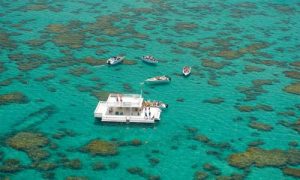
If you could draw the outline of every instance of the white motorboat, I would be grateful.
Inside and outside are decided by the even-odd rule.
[[[165,109],[168,108],[168,104],[164,103],[160,101],[144,101],[143,104],[143,106],[148,107],[156,107],[161,109]]]
[[[168,76],[164,75],[162,76],[158,76],[150,78],[145,80],[145,82],[152,84],[168,83],[171,81],[171,78]]]
[[[124,60],[125,56],[115,56],[113,57],[112,57],[107,60],[107,64],[110,65],[115,65],[120,63]]]
[[[152,56],[146,55],[148,56],[142,56],[142,60],[147,63],[153,64],[157,64],[158,62],[159,61]]]
[[[189,66],[184,66],[182,72],[184,76],[189,76],[191,73],[191,67]]]

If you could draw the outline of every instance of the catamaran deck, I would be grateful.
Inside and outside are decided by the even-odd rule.
[[[116,94],[110,94],[110,95],[107,100],[108,101],[99,101],[99,102],[94,112],[95,119],[96,118],[101,118],[102,121],[107,122],[125,122],[130,123],[128,122],[141,123],[153,123],[157,120],[160,120],[161,109],[157,107],[144,107],[143,104],[143,99],[141,95],[129,94],[122,95]]]

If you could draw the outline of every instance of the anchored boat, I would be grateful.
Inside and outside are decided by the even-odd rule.
[[[184,66],[182,72],[184,76],[189,76],[191,73],[191,67],[189,66]]]
[[[168,104],[164,103],[160,101],[144,101],[143,104],[145,107],[157,107],[163,109],[164,109],[168,108]]]
[[[145,106],[144,100],[141,94],[110,94],[105,102],[100,100],[94,112],[94,117],[99,118],[104,122],[125,122],[130,123],[128,122],[139,123],[154,123],[155,121],[160,120],[160,115],[162,111],[159,106]]]
[[[158,62],[159,61],[152,56],[146,55],[148,56],[142,56],[142,61],[146,62],[147,63],[153,64],[157,64]]]
[[[168,76],[164,75],[162,76],[158,76],[150,78],[145,80],[146,83],[153,84],[154,84],[169,83],[171,80],[172,79]]]
[[[116,57],[112,57],[107,60],[107,64],[110,65],[115,65],[120,63],[124,60],[125,56],[114,56]]]

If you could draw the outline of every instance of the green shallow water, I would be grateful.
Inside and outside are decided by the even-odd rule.
[[[246,151],[255,141],[257,149],[270,150],[277,149],[290,156],[290,150],[299,151],[299,121],[300,113],[299,84],[290,92],[283,90],[289,85],[299,83],[299,58],[300,5],[298,1],[247,1],[235,0],[225,1],[166,1],[154,0],[109,2],[111,1],[41,1],[35,2],[13,1],[1,1],[0,12],[0,140],[0,179],[66,179],[70,176],[77,176],[88,179],[183,179],[196,179],[195,172],[203,172],[207,179],[227,178],[246,179],[296,179],[298,175],[284,174],[286,168],[300,168],[299,156],[294,156],[283,163],[276,161],[279,155],[275,153],[272,163],[261,165],[254,163],[244,168],[230,162],[231,155]],[[94,119],[93,112],[99,100],[99,94],[103,95],[108,92],[131,93],[139,93],[142,87],[145,99],[156,99],[169,103],[169,108],[162,113],[160,122],[153,125],[115,124],[103,124]],[[23,151],[14,149],[7,141],[16,134],[24,131],[42,134],[49,139],[50,144],[42,148],[50,153],[48,157],[40,161],[35,161]],[[126,142],[136,139],[142,141],[140,146],[118,146],[118,154],[113,156],[94,156],[80,150],[93,139],[100,139],[115,142]],[[147,78],[164,74],[171,76],[173,81],[168,85],[150,86],[140,84]],[[100,64],[103,60],[122,53],[133,65],[123,64],[111,67]],[[141,62],[139,57],[150,53],[161,61],[156,67]],[[12,158],[19,159],[21,166],[10,171],[4,169],[5,161]],[[80,160],[81,167],[73,169],[64,165],[65,158]],[[33,163],[52,162],[57,167],[47,170],[37,169]],[[184,65],[192,66],[192,75],[186,78],[181,76],[181,70]],[[108,167],[104,170],[93,170],[93,164],[100,161]],[[11,100],[15,97],[5,95],[14,92],[22,93],[27,98]],[[142,168],[143,173],[135,174],[129,172],[129,168]],[[197,135],[202,135],[210,141],[196,141]],[[213,170],[208,170],[207,164],[214,166]],[[258,126],[251,126],[251,122],[258,122]],[[261,161],[268,161],[265,156]]]

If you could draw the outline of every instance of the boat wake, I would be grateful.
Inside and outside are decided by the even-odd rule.
[[[98,66],[94,66],[92,67],[98,68],[106,66],[107,65],[96,65]]]
[[[53,105],[51,105],[44,107],[37,111],[30,114],[26,117],[14,125],[14,130],[20,130],[29,128],[33,128],[37,126],[47,120],[56,112],[57,108]]]

